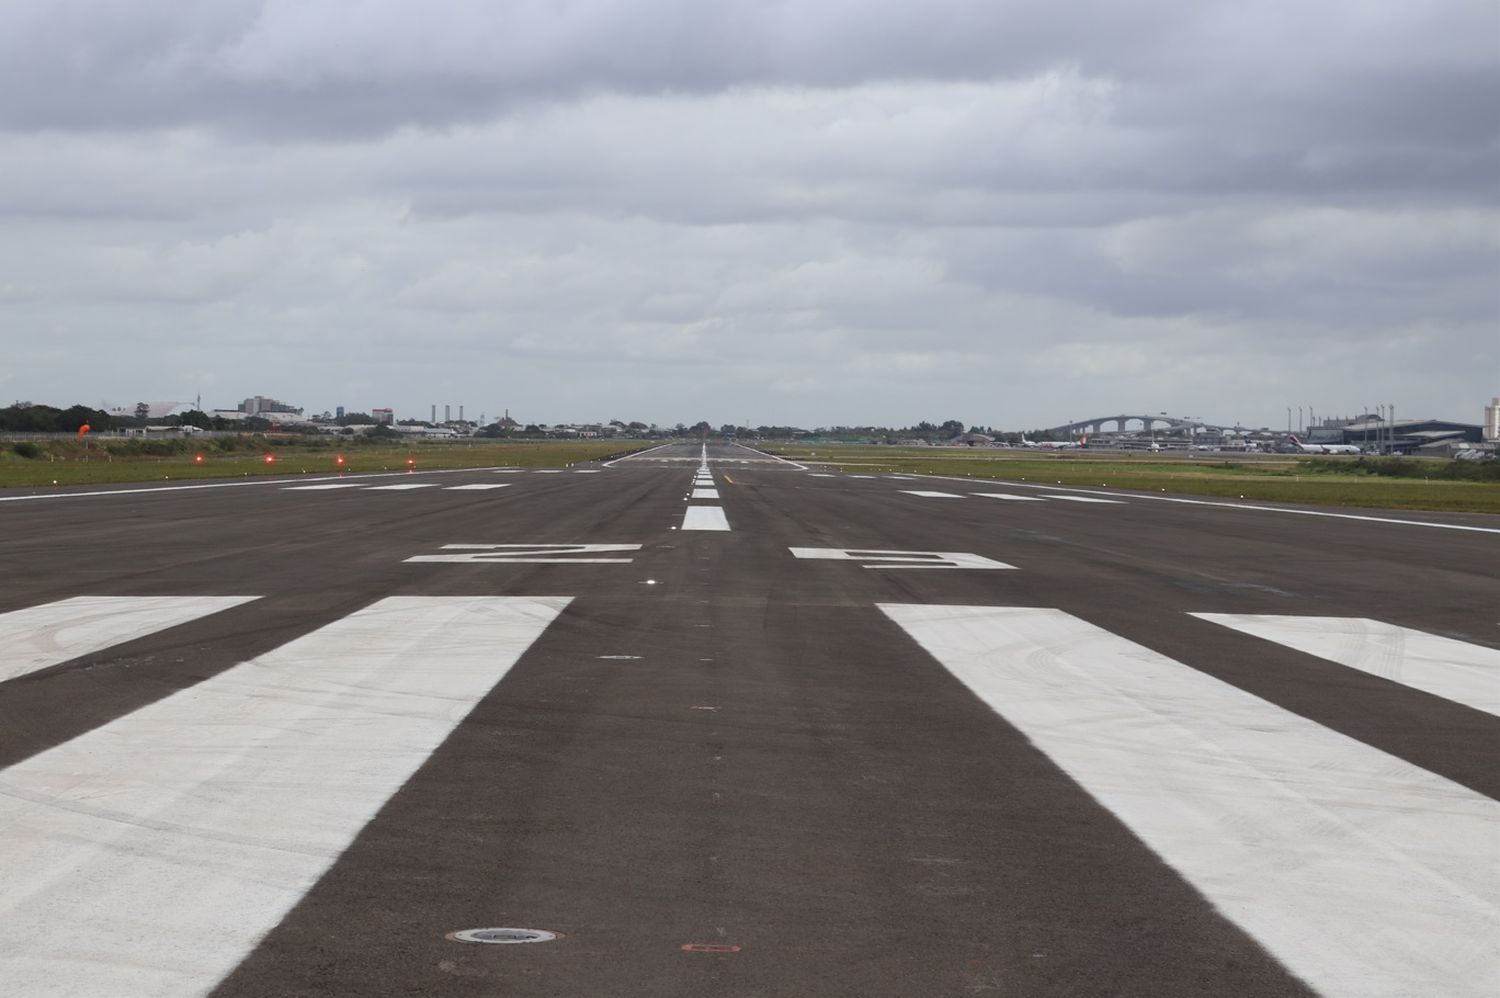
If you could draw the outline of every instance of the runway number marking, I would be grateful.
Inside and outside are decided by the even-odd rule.
[[[594,557],[594,555],[639,551],[641,544],[445,544],[441,549],[444,553],[412,556],[404,562],[433,563],[527,564],[630,564],[633,559],[628,557]]]
[[[1016,567],[972,553],[960,552],[937,552],[855,549],[793,548],[789,549],[796,558],[805,559],[861,562],[865,568],[878,569],[955,569],[1008,570]]]

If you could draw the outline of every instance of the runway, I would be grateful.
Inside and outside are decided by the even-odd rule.
[[[0,494],[0,980],[17,995],[1491,995],[1500,988],[1500,523],[1496,517],[1286,508],[1064,487],[816,470],[731,444],[676,444],[606,463],[540,472],[512,469]],[[490,926],[545,930],[557,939],[509,946],[456,941],[451,933]]]

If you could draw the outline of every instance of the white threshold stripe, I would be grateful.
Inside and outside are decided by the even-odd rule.
[[[1220,911],[1323,995],[1491,995],[1500,993],[1495,927],[1500,916],[1500,803],[1059,611],[1052,609],[882,604],[885,613],[1184,877]]]
[[[1193,613],[1195,617],[1495,715],[1500,716],[1500,650],[1369,619],[1312,616]]]
[[[439,483],[424,482],[422,483],[411,483],[377,486],[370,487],[367,491],[400,491],[421,489],[438,487]]]
[[[690,500],[718,500],[720,496],[716,488],[694,488],[691,493]]]
[[[1082,503],[1122,504],[1124,500],[1108,499],[1078,495],[1056,494],[1044,494],[1041,498]]]
[[[722,507],[712,506],[687,507],[681,528],[683,530],[729,531],[730,527]]]
[[[1027,496],[1004,493],[972,493],[978,497],[985,497],[1011,501],[1034,502],[1045,502],[1043,498],[1035,496]]]
[[[85,655],[253,601],[257,596],[83,596],[0,614],[0,681],[16,678]]]
[[[907,490],[899,490],[901,493],[924,498],[953,498],[958,499],[963,497],[952,493],[937,491]]]
[[[444,490],[458,491],[469,490],[494,490],[509,487],[514,483],[484,483],[468,484],[444,487]]]
[[[567,605],[569,598],[393,597],[0,772],[0,826],[6,830],[5,862],[0,865],[0,979],[12,995],[199,996],[210,991],[311,888],[363,828]]]

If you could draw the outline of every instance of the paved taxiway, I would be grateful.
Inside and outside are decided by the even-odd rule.
[[[1500,522],[1488,517],[1374,513],[1362,520],[1059,488],[811,471],[731,445],[676,445],[618,462],[547,472],[490,470],[182,489],[76,490],[0,504],[0,979],[21,994],[446,995],[1492,994],[1498,986],[1496,866],[1500,847]],[[564,938],[527,945],[467,945],[444,934],[493,925],[552,930]]]

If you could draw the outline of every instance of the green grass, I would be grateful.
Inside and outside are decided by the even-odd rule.
[[[1443,479],[1455,461],[1406,459],[1400,472],[1411,477],[1387,477],[1385,472],[1372,472],[1381,462],[1274,455],[1166,457],[1156,454],[1128,455],[1065,451],[1043,456],[1029,451],[967,451],[941,449],[813,445],[767,447],[771,452],[794,460],[856,472],[882,471],[1205,496],[1316,505],[1463,512],[1500,513],[1500,480],[1476,481]]]
[[[220,438],[198,441],[132,441],[116,439],[93,441],[87,446],[70,441],[37,441],[35,457],[23,457],[10,442],[0,442],[0,488],[37,486],[124,483],[266,476],[329,475],[340,470],[335,458],[344,455],[344,472],[403,471],[410,457],[416,470],[504,466],[534,468],[562,467],[650,446],[640,441],[423,441],[408,445],[326,440],[239,438]]]

